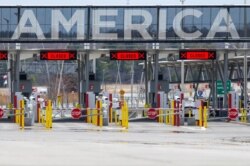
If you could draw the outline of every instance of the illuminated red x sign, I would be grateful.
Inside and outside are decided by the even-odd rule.
[[[6,51],[0,51],[0,60],[8,60],[8,52]]]
[[[40,60],[76,60],[77,58],[77,52],[75,51],[41,51],[40,54]]]
[[[110,51],[110,60],[146,60],[146,51]]]
[[[181,50],[179,53],[180,58],[178,59],[183,60],[215,60],[216,58],[216,51],[212,50]]]

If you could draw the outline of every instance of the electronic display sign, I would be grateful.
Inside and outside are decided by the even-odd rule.
[[[41,51],[40,54],[40,60],[76,60],[77,58],[77,52],[75,51]]]
[[[216,51],[212,50],[180,50],[179,53],[179,59],[182,60],[215,60],[216,58]]]
[[[110,51],[110,60],[146,60],[146,51]]]

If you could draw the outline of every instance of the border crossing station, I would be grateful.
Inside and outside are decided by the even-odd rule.
[[[196,141],[200,142],[203,137],[200,133],[204,133],[211,138],[222,130],[231,128],[238,139],[237,131],[242,132],[246,143],[249,147],[250,138],[248,133],[250,121],[249,97],[248,82],[250,78],[249,70],[250,40],[250,6],[238,5],[226,5],[186,6],[181,6],[33,6],[0,6],[0,134],[9,130],[18,134],[35,131],[38,135],[47,140],[43,135],[50,130],[52,135],[64,131],[69,133],[77,131],[92,140],[88,132],[100,132],[121,136],[123,141],[130,142],[124,138],[136,137],[141,132],[154,133],[149,137],[162,143],[158,144],[165,146],[164,142],[152,137],[164,133],[164,137],[168,138],[168,132],[174,140],[173,134],[178,134],[185,139],[185,134],[193,133],[197,135]],[[105,142],[107,138],[92,138],[97,142]],[[73,133],[74,137],[80,139],[80,135]],[[106,83],[104,79],[113,81]],[[225,133],[231,136],[233,133]],[[209,141],[207,137],[203,139]],[[223,141],[228,141],[226,137]]]

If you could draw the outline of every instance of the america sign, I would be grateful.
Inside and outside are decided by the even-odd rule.
[[[250,41],[250,7],[238,6],[171,6],[167,7],[163,6],[154,6],[140,7],[136,6],[128,7],[115,6],[111,7],[50,7],[0,7],[0,42],[91,42],[144,42],[174,42],[197,41],[216,42],[214,41],[233,42]]]

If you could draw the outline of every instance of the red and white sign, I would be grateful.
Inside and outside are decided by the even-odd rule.
[[[238,112],[235,108],[231,108],[230,110],[229,108],[228,116],[230,120],[235,120],[238,116]]]
[[[158,114],[156,110],[154,108],[150,108],[147,113],[149,119],[155,119],[156,118]]]
[[[2,110],[0,107],[0,118],[2,118],[4,114],[3,108]]]
[[[81,116],[81,110],[77,108],[76,108],[72,110],[71,113],[72,118],[77,119],[79,119]]]

